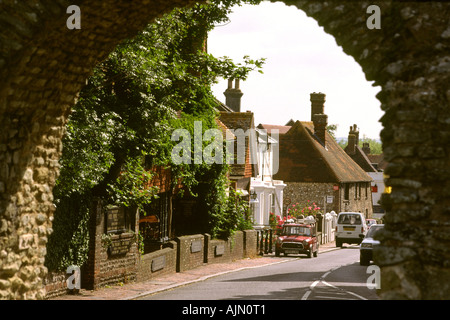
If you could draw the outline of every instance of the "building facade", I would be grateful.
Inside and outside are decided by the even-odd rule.
[[[334,212],[350,211],[361,212],[368,218],[372,216],[372,197],[370,187],[372,178],[354,162],[327,131],[328,117],[324,112],[325,94],[319,93],[311,93],[311,121],[290,121],[288,126],[278,126],[280,132],[279,145],[279,169],[273,178],[283,180],[287,186],[284,191],[285,200],[284,205],[284,211],[297,204],[304,205],[309,201],[315,203],[320,207],[322,212],[336,211]],[[260,127],[271,131],[278,128],[273,125],[261,125]]]

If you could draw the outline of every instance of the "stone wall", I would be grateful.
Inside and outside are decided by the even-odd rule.
[[[381,29],[368,29],[366,24],[369,1],[315,1],[285,0],[285,4],[294,5],[316,20],[325,31],[335,37],[337,44],[361,66],[368,80],[382,88],[377,96],[385,113],[381,120],[384,128],[381,134],[386,159],[389,163],[386,183],[392,187],[392,193],[384,198],[386,230],[383,235],[377,263],[382,267],[382,282],[381,297],[388,299],[444,299],[450,297],[450,171],[448,166],[450,154],[450,56],[450,30],[448,22],[450,7],[447,2],[429,2],[377,1],[381,11]],[[48,272],[44,266],[47,237],[52,231],[53,210],[52,189],[58,174],[58,160],[61,154],[61,138],[68,113],[91,70],[122,40],[133,35],[154,18],[175,7],[194,3],[189,0],[163,0],[81,2],[82,21],[81,30],[68,30],[66,26],[68,1],[1,1],[0,6],[0,128],[0,246],[0,299],[37,299],[45,297],[43,281]]]
[[[106,57],[119,42],[134,35],[153,19],[178,6],[183,6],[194,2],[190,0],[148,0],[128,2],[111,1],[90,3],[81,0],[81,30],[69,30],[65,24],[69,16],[66,12],[67,7],[73,3],[69,1],[43,1],[25,0],[20,2],[2,1],[0,7],[0,194],[0,299],[43,299],[46,294],[42,283],[48,272],[44,266],[47,238],[52,231],[53,207],[52,189],[58,174],[58,160],[62,151],[61,139],[64,132],[64,126],[71,107],[75,103],[77,94],[82,88],[95,65]]]
[[[337,43],[360,64],[368,80],[381,87],[381,92],[377,96],[385,113],[381,120],[384,127],[381,134],[385,159],[389,164],[385,171],[389,177],[385,183],[392,188],[392,194],[384,196],[383,205],[386,210],[385,219],[385,231],[381,238],[381,246],[376,258],[376,263],[381,266],[381,299],[447,299],[450,295],[450,176],[448,164],[450,160],[450,91],[448,87],[450,80],[450,31],[449,22],[450,4],[442,2],[425,3],[392,1],[377,1],[381,14],[381,29],[368,29],[366,25],[368,1],[347,2],[343,1],[285,1],[303,10],[323,27],[326,32],[335,36]]]
[[[345,198],[345,184],[325,183],[286,182],[287,186],[284,190],[285,203],[288,199],[290,203],[285,205],[284,212],[285,212],[295,204],[306,205],[308,199],[309,201],[315,203],[323,210],[327,212],[335,211],[337,213],[344,211],[351,211],[364,213],[367,218],[371,218],[373,213],[372,200],[372,196],[370,188],[370,184],[365,185],[361,184],[361,191],[355,183],[350,184],[348,201]],[[327,195],[333,197],[333,203],[325,203]]]
[[[297,203],[300,205],[306,205],[307,201],[314,202],[323,209],[326,196],[333,196],[333,204],[327,204],[326,210],[329,212],[333,210],[338,213],[340,208],[339,201],[339,191],[333,190],[334,183],[319,183],[289,182],[285,182],[287,186],[283,189],[284,201],[285,206],[283,212],[287,212],[287,209],[290,208]]]

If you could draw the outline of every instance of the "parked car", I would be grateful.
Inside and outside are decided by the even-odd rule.
[[[377,224],[377,223],[376,219],[366,219],[366,223],[369,229],[372,225],[376,224]]]
[[[365,219],[362,213],[356,212],[342,212],[338,214],[337,220],[335,238],[337,247],[341,247],[343,243],[354,244],[352,243],[360,244],[365,236],[367,232],[368,228],[366,224]]]
[[[373,247],[380,244],[380,242],[379,241],[374,239],[375,234],[384,227],[384,224],[375,224],[377,225],[372,225],[363,241],[361,242],[360,249],[360,265],[368,266],[373,259]]]
[[[319,244],[316,231],[316,225],[312,223],[291,223],[287,224],[284,224],[282,230],[275,243],[275,255],[279,257],[282,252],[286,256],[289,254],[306,254],[310,259],[312,256],[317,257],[319,248]]]

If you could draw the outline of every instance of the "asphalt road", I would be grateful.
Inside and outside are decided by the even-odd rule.
[[[376,289],[368,289],[367,282],[374,283],[370,278],[373,273],[367,273],[369,267],[359,266],[359,250],[357,246],[349,246],[341,249],[320,254],[315,258],[307,258],[303,255],[299,256],[289,256],[290,261],[256,268],[243,270],[219,276],[200,282],[141,298],[145,300],[377,300]]]

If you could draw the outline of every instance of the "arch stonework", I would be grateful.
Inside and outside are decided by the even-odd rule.
[[[381,120],[384,127],[381,133],[385,155],[389,163],[387,183],[392,186],[392,194],[384,199],[386,214],[386,230],[382,236],[382,244],[377,252],[377,260],[382,269],[380,297],[386,299],[448,299],[450,291],[450,171],[448,167],[450,148],[450,7],[446,2],[424,3],[389,1],[376,1],[381,10],[381,29],[368,29],[366,25],[368,1],[285,1],[286,4],[296,6],[318,21],[325,31],[335,37],[337,43],[360,64],[367,78],[383,89],[377,96],[385,113]],[[61,139],[70,109],[91,71],[121,40],[131,37],[153,19],[174,8],[191,4],[191,0],[100,1],[93,3],[78,1],[81,11],[81,30],[68,30],[66,8],[73,3],[65,1],[24,1],[3,1],[0,5],[0,147],[0,299],[43,299],[45,295],[42,283],[47,271],[44,266],[47,237],[52,231],[52,188],[58,175],[58,160],[61,154]]]

